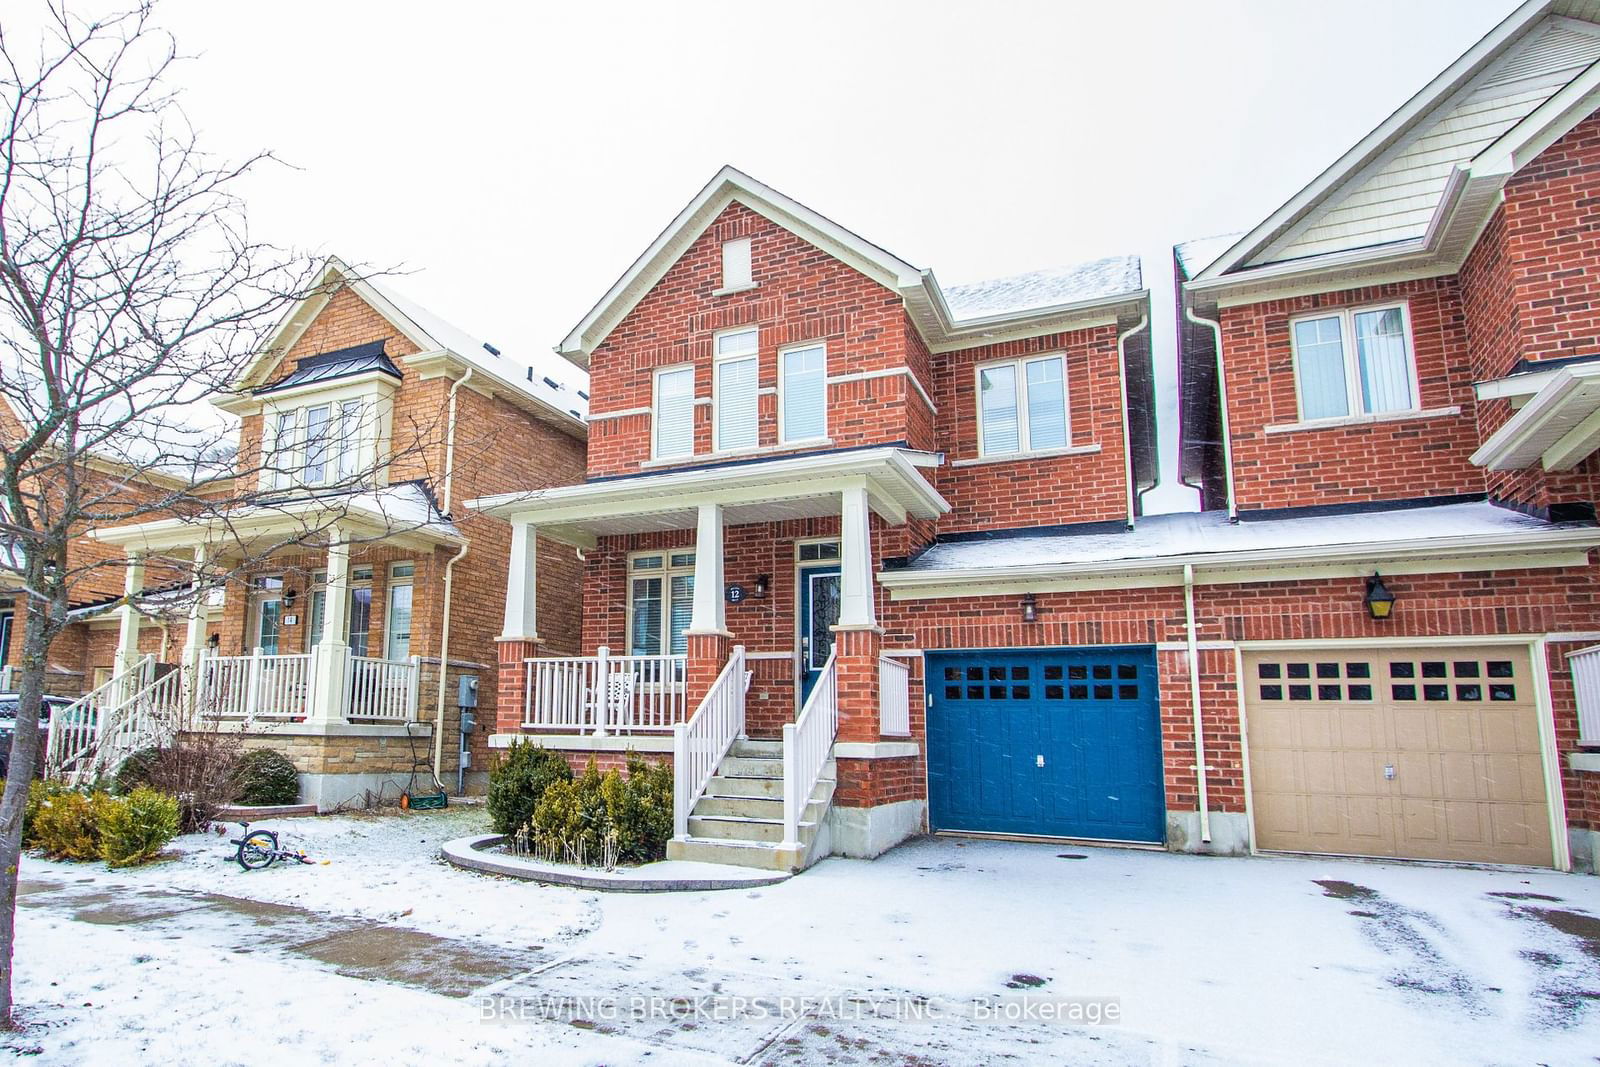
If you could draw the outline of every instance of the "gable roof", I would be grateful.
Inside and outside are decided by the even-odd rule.
[[[299,302],[285,314],[246,368],[237,385],[244,391],[258,390],[339,288],[346,285],[420,350],[400,361],[405,365],[427,365],[446,358],[473,372],[472,386],[505,399],[577,436],[585,435],[588,397],[588,374],[566,360],[544,352],[530,358],[514,358],[432,313],[390,287],[357,274],[336,257],[329,257],[319,277],[315,294]]]
[[[1371,265],[1372,261],[1407,262],[1414,277],[1458,268],[1492,211],[1504,182],[1533,156],[1524,150],[1530,145],[1547,146],[1600,106],[1600,0],[1528,0],[1285,204],[1221,253],[1195,277],[1195,288],[1221,287],[1242,276],[1266,279]]]
[[[1118,310],[1144,301],[1136,258],[1124,256],[1122,269],[1107,269],[1103,275],[1074,267],[942,290],[931,270],[920,269],[809,208],[731,166],[723,166],[561,342],[556,351],[583,367],[592,353],[730,204],[737,202],[805,240],[904,298],[911,319],[932,350],[941,351],[1018,336],[1031,336],[1115,319]]]

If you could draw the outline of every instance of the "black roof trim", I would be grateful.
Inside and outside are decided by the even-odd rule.
[[[1482,502],[1488,499],[1486,493],[1469,493],[1456,495],[1342,502],[1333,504],[1278,508],[1240,509],[1237,516],[1241,521],[1254,522],[1296,518],[1371,513],[1413,509]]]
[[[1600,354],[1590,354],[1541,360],[1531,360],[1525,357],[1518,360],[1507,377],[1525,373],[1535,373],[1562,368],[1563,367],[1600,361]]]
[[[1578,501],[1553,503],[1546,507],[1537,507],[1514,501],[1491,498],[1491,502],[1498,506],[1554,524],[1570,524],[1597,525],[1597,516],[1595,504],[1587,501]]]
[[[1078,536],[1125,532],[1129,529],[1124,519],[1109,520],[1031,527],[967,531],[937,535],[935,543],[954,543],[1050,536]]]

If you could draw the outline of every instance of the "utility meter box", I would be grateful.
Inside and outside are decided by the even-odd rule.
[[[460,729],[463,735],[474,733],[476,723],[475,713],[470,710],[463,710],[460,719]]]
[[[459,708],[474,708],[478,706],[478,678],[474,675],[461,675],[458,679],[458,698],[457,703]]]

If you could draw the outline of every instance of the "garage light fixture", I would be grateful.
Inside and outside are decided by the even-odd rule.
[[[1021,601],[1022,615],[1022,620],[1026,623],[1033,623],[1037,621],[1037,605],[1035,596],[1031,592],[1026,594]]]
[[[1366,582],[1366,592],[1364,600],[1371,618],[1378,620],[1386,619],[1391,615],[1396,597],[1383,583],[1379,574],[1375,572]]]

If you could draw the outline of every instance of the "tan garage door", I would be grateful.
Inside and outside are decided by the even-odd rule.
[[[1257,848],[1273,850],[1553,866],[1548,807],[1529,656],[1522,647],[1389,648],[1253,651],[1244,657],[1250,773]]]

